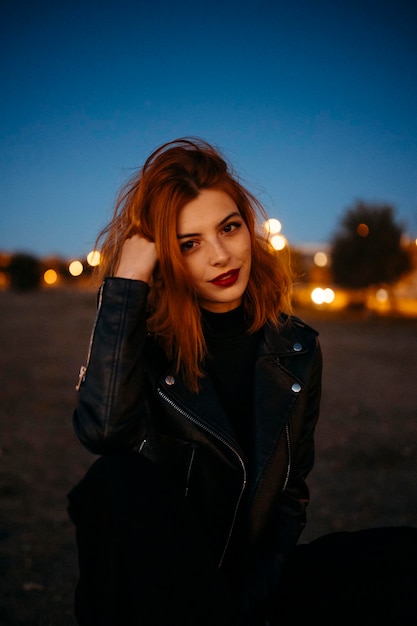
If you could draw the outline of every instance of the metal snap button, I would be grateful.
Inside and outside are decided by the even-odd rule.
[[[168,375],[165,379],[165,383],[169,386],[173,386],[175,384],[175,380],[174,376],[170,375]]]
[[[299,393],[301,390],[301,385],[298,383],[294,383],[291,388],[291,390],[295,393]]]
[[[298,352],[302,350],[302,344],[298,342],[297,342],[293,344],[293,350],[296,352]]]

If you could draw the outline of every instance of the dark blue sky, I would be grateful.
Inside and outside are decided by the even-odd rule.
[[[70,258],[89,252],[99,229],[108,221],[118,188],[157,145],[181,136],[196,135],[220,146],[248,187],[261,199],[271,217],[279,217],[290,243],[328,242],[346,208],[358,199],[394,204],[397,218],[413,238],[417,236],[417,8],[414,0],[375,1],[367,0],[189,0],[144,2],[140,0],[62,0],[58,2],[7,0],[0,7],[1,82],[0,123],[0,250],[30,252],[42,256],[55,253]]]

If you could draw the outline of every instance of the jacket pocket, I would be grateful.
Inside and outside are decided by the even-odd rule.
[[[152,462],[156,463],[166,471],[167,478],[180,492],[185,498],[189,495],[192,485],[193,471],[198,449],[197,444],[169,436],[161,435],[154,439],[152,438],[145,438],[137,448],[137,452]]]

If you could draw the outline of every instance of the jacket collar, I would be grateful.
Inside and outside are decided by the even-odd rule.
[[[305,373],[305,359],[295,358],[305,354],[312,349],[316,332],[305,332],[306,325],[295,318],[282,318],[282,325],[277,329],[272,323],[265,326],[258,350],[254,375],[254,431],[252,458],[253,466],[257,468],[257,473],[261,473],[266,466],[298,401],[302,395],[304,382],[299,375]],[[207,432],[209,432],[243,456],[233,430],[210,378],[206,377],[202,379],[199,394],[190,392],[184,384],[180,375],[175,377],[167,375],[160,380],[162,391],[181,408],[187,416]],[[285,364],[281,363],[284,357]]]

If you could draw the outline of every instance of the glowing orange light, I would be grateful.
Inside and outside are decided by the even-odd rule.
[[[58,279],[58,275],[56,271],[52,269],[49,269],[44,272],[43,278],[45,283],[49,285],[55,284],[56,283]]]
[[[369,228],[366,224],[362,223],[357,226],[357,232],[359,236],[364,237],[368,236],[369,232]]]

